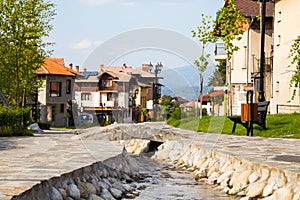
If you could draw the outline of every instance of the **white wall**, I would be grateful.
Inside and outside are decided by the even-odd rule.
[[[276,107],[278,104],[293,105],[299,105],[299,89],[297,89],[295,100],[291,100],[292,94],[293,89],[289,88],[289,83],[295,69],[295,66],[291,66],[291,59],[289,58],[289,54],[293,40],[297,38],[300,34],[300,27],[297,21],[300,17],[300,11],[299,13],[300,4],[300,0],[279,1],[277,0],[275,6],[274,36],[274,84],[273,91],[274,97],[272,101],[271,108],[271,113],[276,113]],[[280,109],[282,113],[286,109]]]

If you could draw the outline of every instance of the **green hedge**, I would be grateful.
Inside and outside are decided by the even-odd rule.
[[[24,135],[28,134],[27,127],[31,120],[30,113],[30,108],[12,108],[0,107],[0,136],[11,136]]]

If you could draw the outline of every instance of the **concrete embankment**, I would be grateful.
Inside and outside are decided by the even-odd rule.
[[[296,159],[299,154],[299,140],[274,139],[241,137],[213,134],[195,133],[195,132],[172,128],[161,123],[147,123],[138,125],[132,124],[118,125],[102,128],[96,128],[79,131],[79,134],[73,139],[79,139],[84,142],[87,141],[91,142],[111,140],[116,141],[124,145],[129,153],[140,153],[153,148],[159,149],[152,158],[159,160],[164,160],[189,171],[194,174],[196,180],[206,182],[210,184],[218,185],[219,189],[231,195],[236,195],[242,199],[287,200],[300,200],[300,184],[299,163]],[[118,193],[120,198],[126,195],[134,195],[134,189],[125,181],[132,179],[134,174],[138,174],[130,158],[123,153],[121,157],[117,157],[117,159],[109,159],[106,164],[99,162],[63,175],[59,177],[54,177],[35,186],[14,199],[36,199],[34,198],[26,198],[22,195],[46,195],[45,198],[35,198],[38,199],[77,199],[79,190],[80,198],[90,199],[108,198],[100,196],[103,190],[114,199]],[[108,179],[111,185],[115,182],[121,183],[125,189],[120,193],[113,189],[121,190],[113,186],[106,188],[102,185],[103,179]],[[50,198],[52,194],[56,194],[58,198]],[[113,195],[113,191],[118,192]],[[80,196],[86,193],[84,197]],[[98,148],[93,145],[93,148]]]
[[[261,146],[261,148],[268,148],[274,150],[282,150],[281,152],[276,151],[277,155],[270,154],[264,155],[260,155],[262,159],[270,160],[271,166],[262,162],[257,162],[259,155],[253,156],[253,162],[251,159],[251,154],[258,154],[261,152],[253,152],[247,155],[247,159],[244,158],[242,153],[238,155],[231,154],[218,147],[218,140],[212,140],[214,144],[209,144],[209,140],[205,143],[198,144],[196,136],[192,136],[193,140],[183,139],[179,137],[181,133],[184,138],[188,138],[189,132],[168,127],[170,135],[177,136],[172,140],[166,139],[164,144],[158,147],[158,150],[153,157],[155,159],[168,161],[180,167],[191,171],[195,176],[196,180],[218,185],[218,189],[230,195],[235,195],[243,199],[247,199],[282,200],[300,200],[300,175],[295,168],[299,164],[293,159],[297,156],[291,155],[289,162],[279,161],[275,162],[274,160],[279,157],[288,157],[289,151],[293,149],[292,144],[297,144],[295,140],[277,139],[270,139],[268,143],[263,144],[265,139],[255,138],[252,140],[257,141],[262,140],[256,144]],[[129,153],[139,153],[145,151],[149,148],[150,140],[137,139],[133,139],[125,145]],[[291,171],[276,167],[276,165],[281,166],[283,162],[286,165],[290,164],[293,171]],[[250,138],[242,137],[238,140],[249,140],[248,143],[251,143]],[[235,152],[243,152],[241,148],[250,148],[247,146],[240,146],[240,150]],[[218,139],[226,141],[226,137]],[[237,144],[237,141],[232,140],[232,143]],[[290,144],[290,149],[284,149]],[[227,147],[231,143],[227,141]],[[158,134],[157,130],[153,133]],[[240,145],[244,144],[241,141]]]
[[[48,180],[43,181],[39,184],[37,184],[30,189],[19,195],[13,197],[12,200],[79,200],[83,199],[90,200],[100,200],[105,199],[110,200],[125,198],[133,198],[139,194],[136,190],[136,184],[130,184],[142,178],[138,171],[136,160],[128,155],[126,151],[123,151],[123,153],[117,156],[108,159],[102,162],[97,162],[89,166],[81,168],[69,173],[66,173],[58,177],[54,177]]]
[[[241,197],[241,199],[258,198],[266,200],[300,200],[300,176],[296,173],[283,170],[277,168],[262,164],[255,163],[240,157],[228,155],[214,151],[216,150],[207,151],[199,146],[176,141],[169,141],[160,146],[158,151],[154,156],[155,159],[167,160],[180,167],[189,170],[195,175],[195,179],[206,182],[210,184],[217,184],[220,186],[217,188],[231,195],[236,195]]]

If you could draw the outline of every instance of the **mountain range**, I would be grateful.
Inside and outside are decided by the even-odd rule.
[[[199,84],[200,80],[198,70],[192,65],[186,65],[188,66],[184,66],[173,68],[174,69],[167,68],[169,69],[164,69],[160,75],[159,73],[159,77],[163,77],[163,79],[160,79],[160,84],[161,82],[164,86],[162,88],[162,95],[179,96],[184,98],[188,100],[192,100],[197,98],[198,97],[199,89]],[[210,89],[207,85],[208,80],[212,73],[209,72],[213,70],[208,70],[203,73],[204,79],[203,94],[206,94],[209,90]],[[208,69],[210,69],[209,66]]]

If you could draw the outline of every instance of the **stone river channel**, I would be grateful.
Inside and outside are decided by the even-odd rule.
[[[145,155],[135,155],[134,157],[137,159],[140,172],[145,178],[137,183],[137,188],[140,188],[139,192],[140,192],[139,196],[134,199],[141,200],[170,200],[168,199],[177,200],[231,200],[238,199],[223,193],[222,193],[215,189],[214,186],[208,185],[202,182],[197,182],[194,178],[193,174],[185,170],[176,167],[168,163],[161,161],[158,162],[152,159]]]

